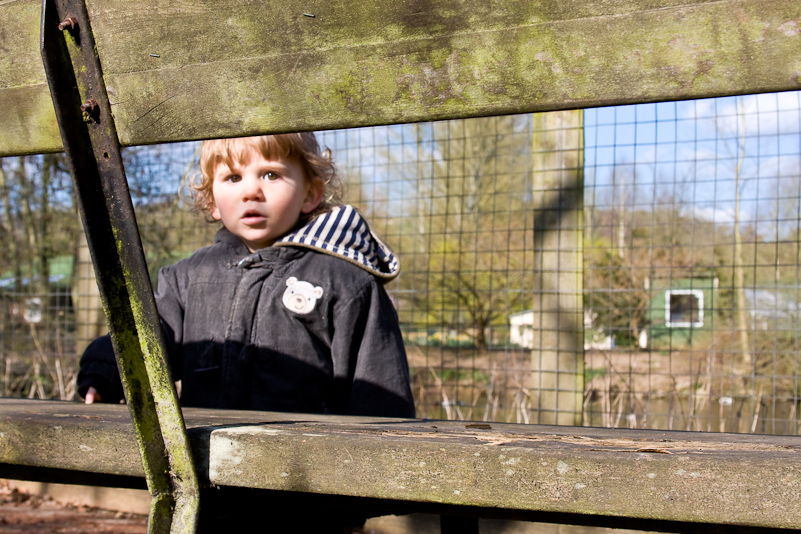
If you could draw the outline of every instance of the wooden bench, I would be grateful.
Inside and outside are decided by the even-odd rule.
[[[801,470],[796,464],[801,454],[801,440],[795,437],[562,427],[555,426],[345,417],[258,412],[184,409],[187,428],[201,483],[219,494],[238,488],[290,493],[298,504],[316,496],[315,506],[332,506],[378,514],[420,511],[448,516],[487,517],[675,532],[723,531],[727,525],[738,532],[801,528],[801,509],[798,505]],[[73,403],[3,399],[0,403],[0,477],[127,487],[144,487],[144,474],[127,408],[120,405],[87,406]],[[248,498],[234,490],[233,496],[249,504],[264,495]],[[264,515],[263,506],[253,512]]]
[[[86,7],[117,135],[113,142],[122,146],[239,135],[336,128],[801,89],[801,4],[796,0],[627,0],[568,2],[557,0],[463,0],[340,2],[314,0],[252,3],[233,0],[175,3],[159,1],[86,0]],[[797,438],[722,435],[423,421],[399,421],[186,410],[187,434],[201,491],[223,494],[237,487],[299,499],[323,496],[338,499],[328,508],[398,512],[425,510],[451,517],[491,516],[681,532],[799,528]],[[126,407],[3,400],[0,405],[0,476],[141,487],[144,471]],[[52,152],[63,149],[39,49],[41,3],[37,0],[0,2],[0,110],[0,155]],[[475,530],[476,522],[444,520],[443,531]],[[181,428],[166,428],[150,435],[183,440]],[[176,480],[172,467],[161,475]],[[163,521],[153,531],[171,528]],[[156,499],[164,489],[150,489]],[[147,387],[135,391],[147,398]]]

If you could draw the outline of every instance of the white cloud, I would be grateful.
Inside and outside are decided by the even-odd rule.
[[[695,206],[692,209],[692,214],[694,218],[711,222],[718,224],[729,225],[733,224],[735,219],[734,214],[734,210],[730,208],[723,208]],[[741,220],[743,220],[744,215],[741,209]]]
[[[707,132],[729,137],[738,133],[741,124],[739,102],[742,101],[742,110],[744,114],[746,134],[750,136],[759,134],[768,135],[799,133],[799,123],[798,118],[801,107],[801,92],[768,93],[764,94],[701,100],[683,103],[681,118],[688,120],[713,119],[718,132]]]

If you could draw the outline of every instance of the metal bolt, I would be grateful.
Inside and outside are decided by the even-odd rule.
[[[72,31],[77,24],[77,20],[69,14],[58,26],[59,30],[63,31],[68,30]]]
[[[84,122],[91,122],[93,118],[96,118],[99,113],[99,105],[95,99],[89,99],[80,106],[82,113],[82,117]]]

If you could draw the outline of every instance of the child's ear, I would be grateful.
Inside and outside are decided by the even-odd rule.
[[[308,181],[307,190],[307,194],[301,209],[304,214],[308,214],[312,212],[320,205],[325,191],[325,187],[323,181],[319,177],[315,177]]]
[[[215,202],[212,201],[210,214],[213,219],[217,221],[221,221],[221,214]]]

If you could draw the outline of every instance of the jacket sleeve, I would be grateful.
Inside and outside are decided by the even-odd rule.
[[[107,334],[96,339],[86,348],[80,360],[77,388],[79,396],[85,397],[89,387],[94,387],[99,393],[103,402],[117,403],[124,399],[124,393],[110,335]],[[172,366],[180,365],[180,336],[182,331],[183,307],[180,302],[174,266],[162,268],[159,274],[159,290],[155,296],[167,348]],[[173,377],[181,375],[173,372]]]
[[[411,393],[408,363],[396,312],[388,294],[378,282],[370,283],[352,299],[335,307],[332,352],[337,380],[338,411],[350,415],[378,416],[411,418],[415,416],[414,400]]]
[[[77,389],[80,396],[85,398],[87,392],[90,387],[94,387],[102,397],[102,402],[119,403],[124,397],[123,390],[110,336],[107,334],[96,339],[86,348],[81,358],[77,380]]]

